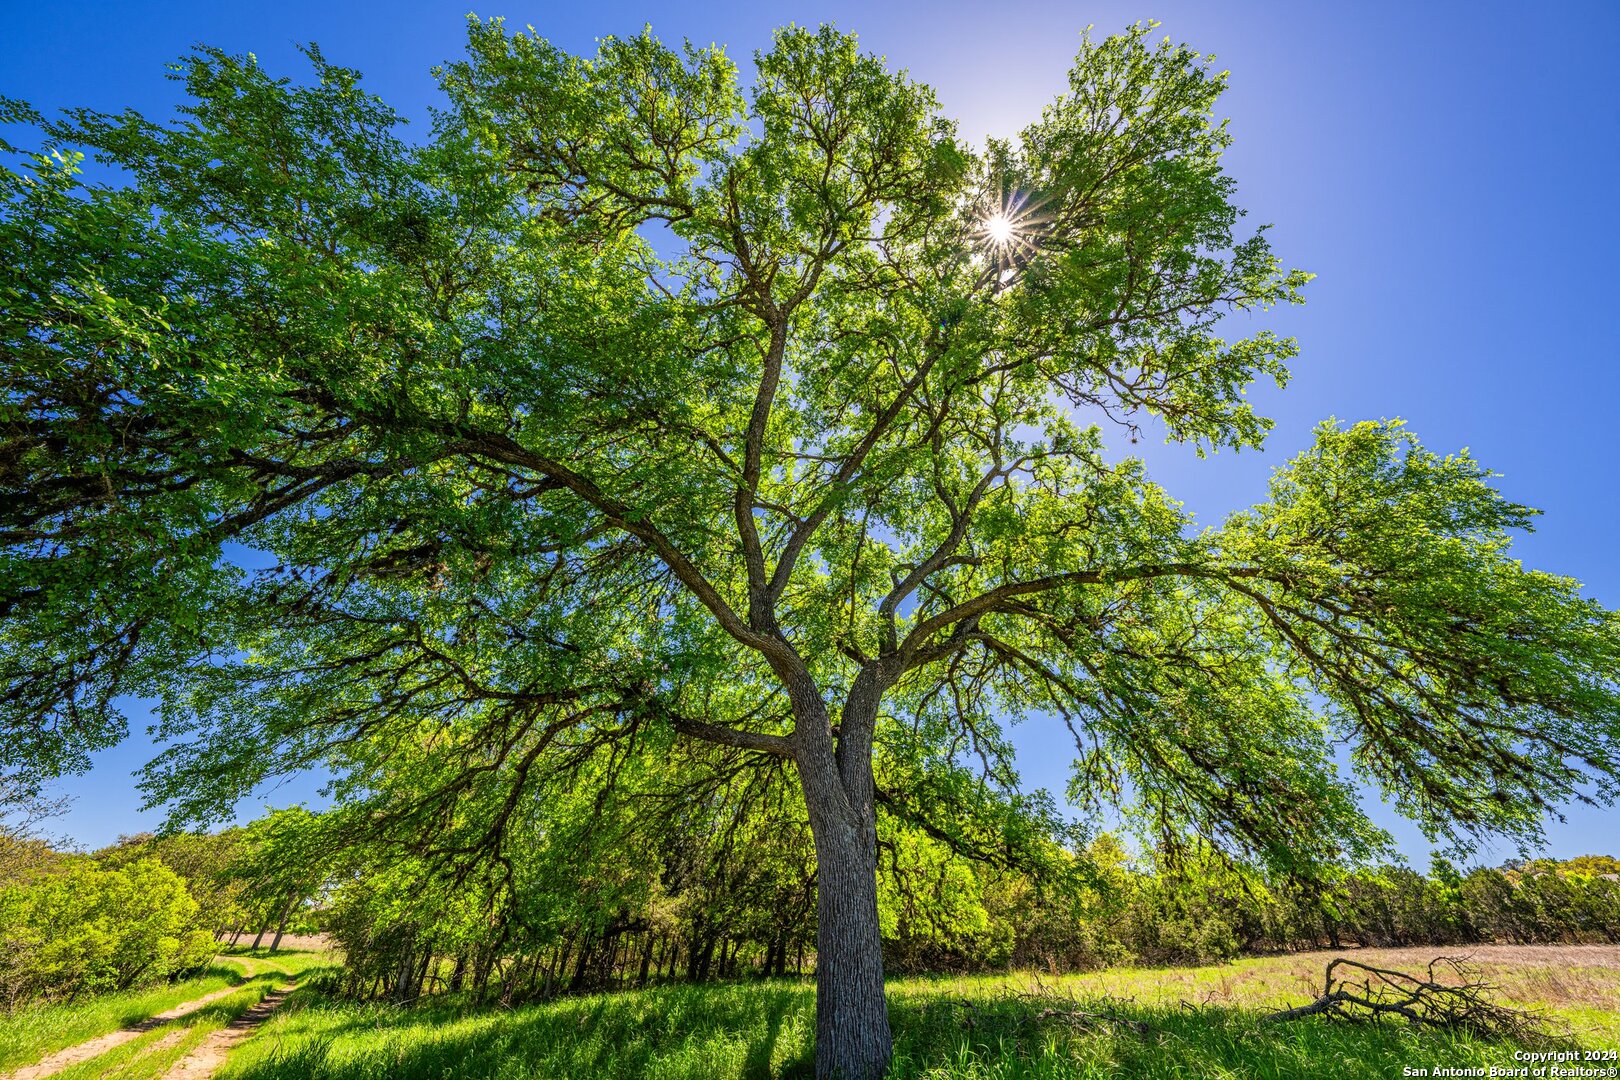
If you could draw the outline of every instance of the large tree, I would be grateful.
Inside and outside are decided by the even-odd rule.
[[[817,1075],[877,1077],[890,1059],[874,872],[880,807],[960,841],[998,805],[962,777],[975,747],[1001,781],[999,721],[1025,715],[1067,725],[1077,740],[1075,799],[1129,801],[1150,821],[1299,874],[1377,846],[1353,785],[1372,783],[1437,836],[1534,835],[1545,809],[1620,771],[1620,625],[1566,579],[1523,570],[1506,547],[1533,512],[1502,498],[1472,458],[1428,453],[1397,423],[1323,424],[1313,446],[1275,474],[1270,501],[1204,531],[1105,438],[1145,430],[1203,450],[1260,446],[1269,425],[1243,397],[1254,379],[1284,379],[1293,344],[1264,330],[1235,342],[1218,334],[1222,316],[1295,300],[1308,275],[1281,269],[1262,232],[1241,233],[1215,108],[1226,74],[1143,28],[1082,44],[1067,91],[1014,140],[965,147],[926,90],[831,29],[778,32],[746,93],[724,52],[611,37],[588,59],[475,19],[466,58],[440,70],[446,105],[419,141],[403,140],[398,117],[315,51],[308,85],[270,78],[251,58],[199,50],[176,69],[188,96],[176,122],[77,111],[54,121],[7,102],[6,119],[37,122],[59,155],[5,173],[1,242],[3,766],[33,776],[71,769],[123,732],[120,695],[156,696],[177,744],[152,768],[151,795],[205,818],[272,773],[317,764],[338,769],[340,797],[366,797],[366,775],[403,748],[437,762],[424,807],[480,798],[487,827],[457,850],[499,846],[535,770],[608,769],[679,738],[721,744],[736,767],[790,767],[803,796],[818,860]],[[117,169],[101,184],[74,174],[79,148]]]

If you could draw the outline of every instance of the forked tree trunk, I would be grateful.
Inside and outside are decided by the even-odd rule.
[[[841,737],[834,755],[824,710],[819,718],[805,715],[807,703],[794,693],[798,731],[806,732],[806,720],[814,723],[797,759],[817,857],[818,905],[815,1070],[818,1080],[880,1080],[892,1057],[892,1038],[887,1015],[876,886],[876,842],[870,739],[879,696],[870,683],[858,678],[843,711]]]

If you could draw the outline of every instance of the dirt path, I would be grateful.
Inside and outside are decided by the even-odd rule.
[[[213,1075],[224,1063],[229,1052],[265,1022],[286,996],[296,989],[296,985],[289,985],[280,989],[272,991],[259,1002],[223,1028],[210,1033],[195,1050],[172,1067],[165,1075],[164,1080],[199,1080]]]
[[[217,1000],[240,990],[241,986],[232,986],[208,994],[153,1016],[132,1026],[100,1036],[50,1054],[35,1064],[5,1075],[4,1080],[36,1080],[53,1075],[67,1068],[100,1055],[166,1023],[186,1016]]]

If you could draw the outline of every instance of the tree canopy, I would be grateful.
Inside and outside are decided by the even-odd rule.
[[[1566,579],[1523,569],[1508,548],[1534,512],[1502,497],[1472,457],[1428,452],[1399,422],[1323,423],[1312,445],[1274,474],[1269,501],[1203,530],[1110,439],[1151,429],[1203,452],[1260,447],[1270,426],[1244,395],[1257,379],[1284,381],[1294,344],[1267,331],[1225,338],[1223,317],[1298,301],[1309,275],[1281,267],[1261,230],[1242,231],[1216,106],[1227,73],[1142,26],[1082,45],[1066,91],[1014,139],[967,147],[924,88],[831,28],[780,30],[746,89],[724,50],[609,37],[591,58],[474,18],[466,56],[438,71],[445,104],[422,139],[405,140],[398,116],[312,47],[310,82],[272,77],[252,57],[199,48],[175,69],[187,99],[175,121],[76,110],[50,120],[13,101],[5,118],[35,123],[46,152],[0,174],[0,354],[4,359],[0,582],[1,768],[38,777],[76,768],[124,732],[121,695],[157,697],[171,746],[148,771],[147,794],[186,820],[209,820],[272,774],[322,765],[360,820],[460,866],[498,866],[510,844],[543,844],[547,802],[601,792],[581,813],[610,813],[615,790],[680,789],[749,770],[776,771],[801,797],[818,858],[818,1073],[874,1076],[888,1059],[874,874],[879,813],[989,858],[1058,828],[1050,805],[1018,795],[1002,726],[1023,716],[1066,725],[1076,738],[1075,803],[1128,802],[1151,824],[1302,876],[1382,847],[1356,796],[1368,783],[1439,838],[1536,837],[1545,810],[1620,772],[1620,622]],[[118,181],[89,183],[76,170],[80,151],[116,166]]]

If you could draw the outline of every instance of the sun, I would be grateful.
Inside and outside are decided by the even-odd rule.
[[[1038,238],[1045,221],[1045,216],[1037,213],[1039,200],[1032,200],[1027,192],[1013,191],[989,200],[989,206],[984,205],[973,228],[986,255],[1004,269],[1032,254],[1038,246]]]

